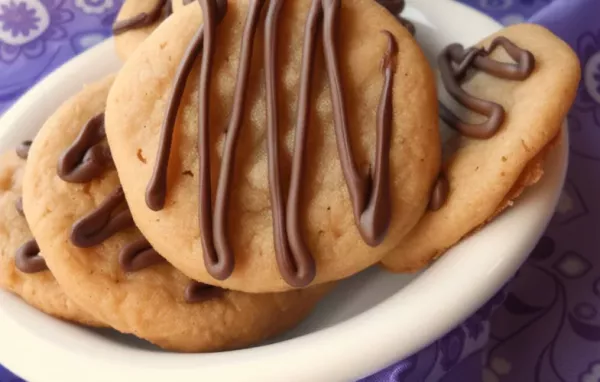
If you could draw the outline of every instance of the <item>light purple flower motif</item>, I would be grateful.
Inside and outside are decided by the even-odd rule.
[[[41,20],[36,14],[36,10],[32,8],[28,8],[26,3],[18,3],[12,0],[7,5],[0,5],[0,22],[4,31],[10,31],[13,37],[17,37],[20,33],[24,36],[29,36],[31,32],[39,28],[38,25]]]
[[[22,55],[30,59],[42,56],[46,50],[47,44],[63,39],[68,35],[63,24],[73,20],[73,12],[63,8],[64,0],[0,0],[0,63],[12,63]]]

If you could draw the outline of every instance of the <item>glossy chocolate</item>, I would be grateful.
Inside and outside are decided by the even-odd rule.
[[[163,17],[166,17],[172,13],[172,7],[171,0],[158,0],[153,8],[152,8],[147,12],[140,13],[130,18],[116,21],[115,22],[112,29],[115,36],[126,32],[130,30],[142,28],[153,24]]]
[[[440,173],[433,188],[433,189],[428,207],[429,211],[436,211],[440,209],[445,203],[449,195],[449,183],[444,173]]]
[[[44,271],[48,269],[44,258],[40,256],[40,252],[39,247],[36,241],[32,239],[33,240],[28,241],[17,249],[15,257],[15,267],[24,273],[31,274]]]
[[[73,143],[65,150],[58,160],[57,171],[58,176],[64,181],[72,183],[86,183],[100,176],[105,170],[114,166],[111,154],[108,145],[104,142],[106,137],[104,126],[104,113],[101,113],[89,120],[80,132]]]
[[[184,294],[185,301],[188,303],[196,303],[203,302],[212,298],[219,297],[223,294],[224,290],[220,288],[194,281],[190,281],[190,282],[186,288]]]
[[[119,255],[119,263],[123,271],[129,273],[138,271],[153,266],[153,265],[165,262],[164,258],[158,254],[146,239],[142,237],[124,246]]]
[[[502,79],[523,81],[529,77],[535,68],[535,59],[531,52],[521,49],[505,37],[497,37],[491,44],[488,50],[477,48],[464,49],[461,44],[451,44],[442,52],[438,60],[442,80],[447,91],[455,100],[467,109],[487,117],[486,121],[479,123],[470,123],[463,121],[445,106],[440,108],[440,116],[449,126],[467,137],[478,139],[486,139],[492,137],[503,124],[505,117],[505,111],[502,106],[494,102],[481,99],[470,94],[462,89],[462,85],[469,70],[476,69]],[[495,60],[488,56],[499,47],[503,47],[516,63],[508,63]]]
[[[87,215],[78,220],[73,226],[70,237],[73,244],[80,248],[89,248],[98,245],[118,232],[124,229],[135,226],[126,202],[122,188],[119,186],[95,209]]]

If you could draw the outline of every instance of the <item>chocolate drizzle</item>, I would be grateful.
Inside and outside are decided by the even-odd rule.
[[[269,2],[265,26],[265,74],[267,97],[267,107],[269,180],[273,214],[276,253],[278,266],[285,281],[296,288],[308,285],[315,277],[315,263],[302,237],[300,219],[300,194],[309,116],[311,84],[318,30],[323,26],[323,42],[326,66],[332,98],[336,138],[344,175],[351,199],[356,223],[364,240],[368,245],[375,246],[383,241],[390,223],[389,157],[392,122],[392,89],[396,55],[398,51],[396,40],[390,32],[383,31],[388,40],[388,48],[382,61],[384,84],[377,114],[377,137],[375,162],[369,174],[360,174],[353,159],[335,41],[340,0],[313,0],[305,28],[294,151],[287,204],[285,207],[278,160],[278,134],[276,80],[276,51],[278,18],[284,0],[274,0]],[[199,221],[205,265],[208,272],[217,279],[222,280],[230,276],[234,266],[234,255],[229,245],[227,217],[237,141],[241,129],[254,37],[264,0],[251,0],[242,40],[233,107],[228,128],[216,192],[214,216],[212,212],[209,152],[209,93],[215,46],[217,15],[219,8],[225,13],[226,8],[213,0],[199,0],[204,17],[204,24],[194,36],[178,69],[161,132],[158,152],[153,174],[146,191],[146,203],[153,211],[161,210],[165,206],[168,163],[175,120],[186,78],[189,74],[195,56],[203,49],[200,67],[198,147],[199,157]]]
[[[17,249],[15,259],[15,267],[24,273],[31,274],[44,271],[48,269],[44,258],[40,256],[40,251],[37,243],[34,239],[28,241]]]
[[[118,232],[124,229],[135,226],[130,212],[127,206],[124,194],[120,185],[94,210],[80,219],[73,225],[71,233],[71,240],[74,245],[81,248],[89,248],[98,245]]]
[[[25,140],[20,143],[16,148],[16,152],[17,156],[23,159],[27,159],[32,142],[31,140]]]
[[[448,93],[459,103],[467,109],[487,117],[486,121],[476,124],[463,121],[444,105],[440,109],[440,117],[452,128],[458,130],[461,134],[471,138],[480,139],[486,139],[491,137],[497,132],[504,121],[505,111],[502,106],[494,102],[478,98],[468,93],[461,88],[469,69],[477,69],[501,79],[522,81],[528,78],[535,68],[535,59],[531,52],[521,49],[505,37],[497,37],[491,44],[488,50],[477,48],[464,49],[462,45],[458,44],[449,45],[441,54],[438,61],[443,83]],[[516,63],[509,63],[497,61],[488,56],[501,45]]]
[[[147,12],[142,12],[130,18],[116,21],[115,22],[112,27],[114,35],[118,35],[131,30],[143,28],[151,25],[162,19],[165,19],[173,13],[173,9],[172,0],[160,0],[155,3],[157,4]],[[188,5],[195,0],[183,0],[183,4]]]
[[[219,297],[224,291],[223,289],[213,286],[195,281],[191,281],[186,288],[184,293],[185,301],[188,303],[196,303],[205,301],[212,298]]]
[[[57,172],[58,176],[64,181],[72,183],[86,183],[96,178],[104,172],[107,168],[111,168],[113,164],[111,153],[107,145],[102,143],[105,139],[104,118],[104,113],[101,113],[88,121],[72,144],[61,156],[58,161]]]
[[[382,171],[381,166],[389,166],[389,149],[387,140],[381,137],[389,137],[391,127],[391,101],[382,98],[378,112],[376,158],[375,169],[366,175],[361,174],[358,170],[353,158],[346,118],[345,106],[334,37],[334,31],[336,30],[340,0],[323,0],[324,20],[323,36],[324,40],[325,62],[328,74],[332,100],[335,132],[342,168],[352,203],[355,220],[364,241],[371,246],[375,246],[383,242],[390,220],[390,215],[382,211],[390,208],[390,200],[381,192],[377,193],[373,192],[389,182],[389,171]],[[388,41],[388,50],[383,59],[386,70],[386,77],[393,75],[392,63],[397,52],[397,47],[392,34],[387,31]],[[386,78],[387,88],[391,88],[391,78]],[[384,89],[384,95],[390,93],[391,89]],[[384,220],[378,221],[376,216],[381,216]],[[372,184],[375,180],[379,184]],[[382,114],[390,117],[381,117]]]
[[[166,17],[172,13],[172,0],[158,0],[153,8],[152,8],[147,12],[143,12],[127,19],[115,21],[112,28],[114,35],[118,35],[130,30],[142,28],[153,24],[163,17]]]
[[[164,258],[158,254],[146,239],[143,237],[130,243],[123,247],[119,255],[119,263],[124,272],[135,272],[149,267],[156,264],[164,262]]]
[[[428,208],[431,211],[436,211],[440,209],[444,205],[447,200],[449,193],[449,183],[444,173],[440,173],[437,179],[432,191]]]

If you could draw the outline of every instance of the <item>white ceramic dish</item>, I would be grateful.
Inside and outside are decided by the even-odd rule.
[[[212,354],[183,355],[163,352],[138,340],[109,331],[92,331],[55,320],[36,311],[8,293],[0,293],[0,362],[29,381],[147,381],[329,381],[345,381],[358,379],[411,354],[433,341],[464,319],[489,298],[520,266],[547,225],[559,197],[567,165],[566,134],[563,144],[547,161],[547,173],[542,182],[524,196],[517,205],[480,232],[466,240],[421,274],[399,276],[372,269],[343,282],[300,327],[277,341],[250,349]],[[22,140],[31,137],[63,100],[80,89],[82,84],[102,77],[120,67],[111,43],[107,41],[73,60],[40,83],[18,102],[0,121],[0,151],[9,149]],[[418,38],[431,59],[446,44],[457,41],[469,45],[500,28],[493,20],[451,0],[418,0],[410,4],[407,15],[417,23]]]

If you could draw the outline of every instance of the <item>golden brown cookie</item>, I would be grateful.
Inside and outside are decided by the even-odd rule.
[[[446,77],[450,84],[460,85],[468,95],[458,93],[465,103],[471,103],[469,95],[484,100],[479,113],[458,106],[454,97],[450,97],[446,90],[442,90],[442,102],[450,108],[452,113],[445,116],[447,123],[460,127],[460,137],[452,136],[446,143],[448,158],[444,164],[444,172],[449,182],[449,196],[446,203],[439,210],[427,212],[415,228],[383,261],[383,265],[390,270],[398,272],[419,270],[440,255],[466,235],[480,227],[513,202],[524,189],[536,183],[543,173],[543,158],[552,146],[557,144],[562,124],[573,101],[580,77],[580,67],[576,55],[566,44],[543,27],[525,24],[506,28],[484,40],[478,47],[489,48],[494,40],[497,46],[487,58],[485,51],[465,50],[458,46],[449,47],[440,57],[441,67],[449,62],[455,62],[452,66],[457,73],[461,62],[472,68],[463,80],[460,75]],[[458,113],[459,122],[453,113]]]
[[[17,155],[15,151],[7,152],[0,157],[0,287],[20,296],[25,302],[39,310],[55,317],[86,325],[97,326],[104,326],[98,321],[67,297],[45,264],[44,259],[40,256],[39,251],[23,215],[21,195],[22,182],[28,145],[21,145]]]
[[[196,1],[170,17],[144,42],[120,72],[109,95],[106,117],[108,140],[136,223],[154,247],[179,269],[198,281],[249,292],[278,291],[345,278],[375,263],[401,240],[423,214],[440,164],[437,106],[433,75],[417,43],[393,15],[371,0],[229,1],[226,6],[220,1],[203,1],[213,16],[205,34],[201,7]],[[184,90],[188,75],[182,62],[194,63]],[[210,52],[200,58],[186,53]],[[174,86],[178,69],[181,86]],[[169,98],[180,89],[184,94]],[[201,67],[208,69],[201,77]]]
[[[225,290],[193,282],[159,256],[144,239],[134,225],[105,144],[102,115],[108,90],[113,79],[109,78],[87,87],[64,104],[44,125],[31,148],[24,183],[24,198],[25,212],[48,264],[67,294],[97,317],[121,332],[134,334],[167,349],[190,352],[223,350],[248,346],[274,336],[294,326],[307,316],[331,285],[327,285],[279,294],[248,294]]]

